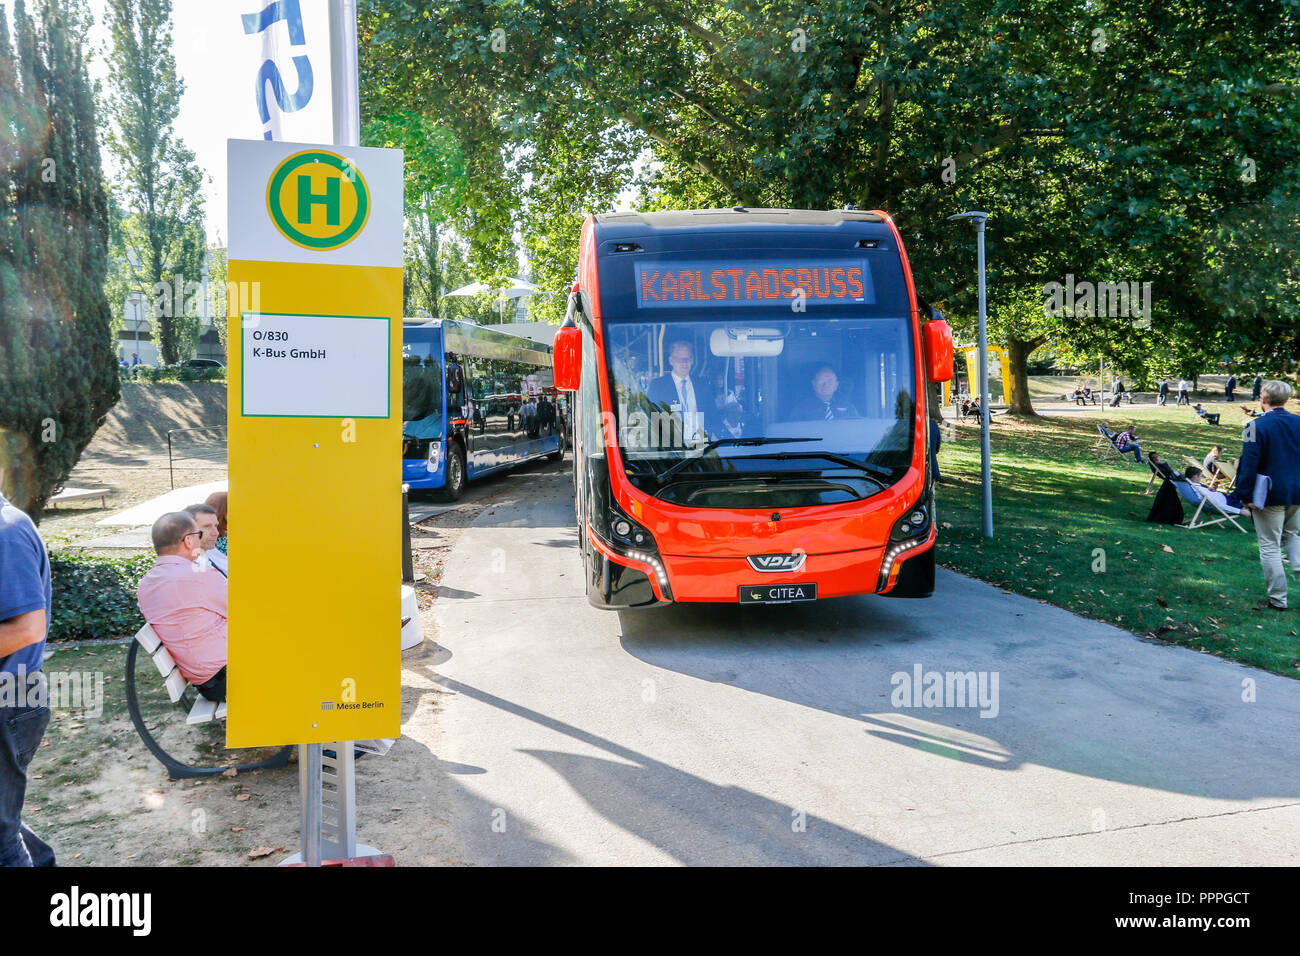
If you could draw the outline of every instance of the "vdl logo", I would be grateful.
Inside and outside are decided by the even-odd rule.
[[[328,251],[342,247],[358,236],[367,223],[371,205],[368,187],[360,171],[346,158],[330,151],[314,149],[296,153],[288,157],[277,166],[269,181],[266,199],[271,221],[285,238],[301,247],[317,251]]]

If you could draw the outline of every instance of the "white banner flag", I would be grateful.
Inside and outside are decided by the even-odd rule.
[[[261,6],[253,12],[239,14],[246,47],[260,45],[260,56],[238,58],[240,63],[257,63],[247,81],[236,82],[236,90],[252,90],[248,103],[248,116],[264,140],[327,144],[334,142],[329,0],[246,0],[244,8]],[[243,133],[231,131],[233,137]]]

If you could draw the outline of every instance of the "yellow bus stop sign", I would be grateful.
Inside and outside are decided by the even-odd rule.
[[[234,140],[229,142],[229,491],[230,569],[227,743],[239,747],[396,737],[400,732],[400,364],[402,287],[402,155],[400,151]]]

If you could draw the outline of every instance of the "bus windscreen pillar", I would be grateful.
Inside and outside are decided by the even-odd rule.
[[[232,140],[228,144],[229,177],[228,320],[229,573],[227,745],[246,747],[397,737],[400,732],[400,538],[392,520],[401,503],[401,406],[403,155],[397,150]]]

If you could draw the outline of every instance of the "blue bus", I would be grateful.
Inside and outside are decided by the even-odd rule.
[[[444,500],[457,500],[470,480],[542,457],[559,461],[566,447],[567,399],[554,388],[551,346],[532,339],[503,333],[470,322],[436,319],[406,319],[403,327],[403,481],[413,489],[435,490]]]

